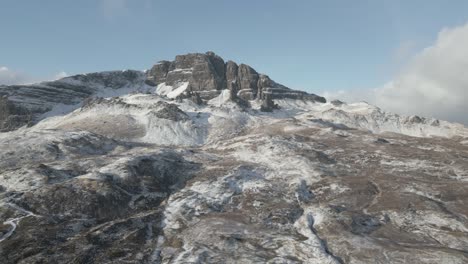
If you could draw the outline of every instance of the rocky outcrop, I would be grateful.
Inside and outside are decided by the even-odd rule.
[[[252,100],[256,98],[257,97],[258,89],[257,83],[259,78],[258,74],[254,69],[247,65],[243,64],[241,64],[240,66],[239,64],[238,76],[240,83],[240,87],[239,96],[247,100]]]
[[[155,110],[152,112],[156,117],[169,120],[176,121],[184,121],[189,120],[189,116],[174,104],[168,103],[163,101],[159,101],[154,106]]]
[[[147,73],[147,83],[151,85],[156,86],[163,83],[169,86],[177,86],[178,83],[188,82],[189,85],[186,93],[195,92],[199,94],[205,100],[211,99],[219,95],[221,90],[228,89],[239,98],[245,100],[264,99],[263,94],[268,93],[271,99],[296,99],[320,102],[326,102],[325,98],[312,94],[301,91],[294,90],[273,81],[267,75],[261,74],[251,67],[245,64],[239,65],[232,61],[225,62],[222,58],[212,52],[203,53],[194,53],[176,56],[175,60],[171,62],[167,61],[162,61],[152,67]]]
[[[215,90],[221,90],[225,85],[225,67],[223,59],[213,53],[209,52],[205,54],[200,54],[196,53],[183,55],[178,55],[173,62],[166,61],[162,61],[155,65],[147,72],[147,83],[153,85],[157,85],[161,83],[165,83],[168,85],[173,86],[178,83],[190,81],[190,90],[194,91]]]
[[[332,105],[337,106],[341,106],[345,103],[339,100],[334,100],[330,102]]]
[[[260,110],[264,112],[271,112],[275,109],[276,109],[280,108],[272,101],[271,94],[266,93],[268,94],[264,94],[264,99],[263,97],[262,104]]]
[[[236,95],[240,88],[239,84],[238,71],[238,66],[235,62],[231,61],[228,61],[226,64],[226,79],[227,89],[236,93]]]
[[[13,103],[5,96],[0,97],[0,132],[10,131],[20,127],[26,125],[31,122],[31,113],[27,109],[17,106]]]
[[[146,79],[147,84],[155,86],[159,83],[166,82],[166,78],[171,66],[171,62],[167,61],[160,61],[160,62],[152,67],[147,73],[147,81]]]

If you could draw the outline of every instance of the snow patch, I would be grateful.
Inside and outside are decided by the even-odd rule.
[[[160,95],[165,96],[172,99],[175,98],[180,95],[187,90],[189,83],[190,82],[180,82],[182,83],[178,83],[175,87],[173,86],[168,85],[165,83],[158,84],[155,90],[156,94]]]

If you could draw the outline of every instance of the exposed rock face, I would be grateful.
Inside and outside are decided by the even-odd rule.
[[[168,103],[163,101],[160,101],[155,104],[154,109],[155,107],[154,115],[159,118],[175,121],[189,120],[187,114],[178,108],[177,105]]]
[[[155,65],[148,73],[148,83],[155,85],[165,82],[168,85],[173,86],[178,83],[190,81],[190,91],[203,91],[220,90],[226,86],[225,81],[225,67],[223,59],[211,52],[204,54],[198,54],[198,53],[183,55],[177,55],[174,62],[163,61]]]
[[[160,62],[152,67],[147,73],[147,80],[148,84],[152,85],[156,85],[163,82],[166,82],[166,78],[169,71],[171,67],[171,62],[167,61],[160,61]]]
[[[260,110],[264,112],[271,112],[275,109],[278,109],[278,105],[276,105],[273,101],[271,97],[271,94],[265,93],[262,100],[262,104]]]
[[[121,98],[117,97],[115,97],[108,99],[101,97],[89,97],[83,101],[81,108],[82,110],[87,109],[91,109],[97,106],[97,105],[101,105],[112,106],[119,105],[125,108],[128,108],[133,107],[138,108],[138,106],[126,103]]]
[[[0,113],[0,131],[10,131],[29,123],[34,123],[38,121],[44,113],[54,110],[57,107],[61,107],[65,110],[70,111],[77,108],[86,99],[95,96],[115,96],[129,93],[130,92],[146,92],[153,88],[145,84],[146,75],[142,72],[138,71],[127,70],[125,71],[118,71],[83,74],[67,77],[59,80],[29,85],[22,85],[0,86],[0,106],[2,111]]]
[[[189,81],[191,90],[195,91],[216,90],[221,90],[225,85],[225,80],[224,61],[218,56],[214,55],[214,53],[207,53],[206,56],[201,55],[195,55],[195,59],[192,59],[193,55],[185,55],[181,57],[188,57],[187,59],[190,61],[193,68],[191,79]]]
[[[258,73],[252,68],[249,66],[244,64],[240,64],[242,65],[239,65],[238,74],[240,83],[240,87],[239,96],[247,100],[252,100],[256,98],[257,98],[258,87],[257,85],[259,77]]]
[[[344,104],[345,103],[339,100],[334,100],[329,103],[333,104],[335,106],[340,106]]]
[[[228,61],[226,64],[226,75],[227,89],[237,94],[240,88],[239,80],[238,75],[238,66],[236,63],[232,61]]]
[[[91,73],[85,74],[81,74],[68,77],[52,82],[46,82],[45,85],[57,86],[67,84],[78,86],[79,85],[85,87],[94,87],[98,86],[113,89],[117,89],[134,85],[141,85],[141,81],[142,73],[138,71],[130,70],[123,70],[125,71],[102,72]]]
[[[32,118],[31,113],[26,109],[20,106],[16,106],[15,104],[8,100],[9,99],[5,96],[0,98],[0,132],[10,131],[30,123]]]
[[[219,95],[220,91],[224,89],[228,89],[232,91],[240,98],[247,100],[262,99],[263,93],[270,93],[272,99],[283,99],[287,98],[322,102],[326,102],[325,98],[316,95],[290,89],[273,81],[266,75],[260,74],[251,67],[245,64],[237,65],[234,61],[229,61],[225,63],[223,59],[212,52],[207,52],[206,54],[196,53],[176,56],[175,60],[171,62],[163,61],[153,66],[153,68],[147,72],[147,82],[155,86],[163,83],[170,86],[176,86],[178,83],[189,82],[188,91],[199,93],[206,100],[211,99]]]

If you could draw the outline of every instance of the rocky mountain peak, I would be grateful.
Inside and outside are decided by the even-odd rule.
[[[326,102],[325,98],[312,94],[301,91],[294,90],[271,80],[269,76],[259,73],[247,64],[238,64],[232,61],[225,62],[221,57],[210,51],[205,53],[192,53],[176,56],[174,61],[162,61],[153,66],[147,73],[147,84],[154,86],[162,85],[176,87],[182,83],[188,82],[186,94],[198,93],[203,99],[208,100],[218,96],[222,90],[229,89],[232,93],[244,100],[265,99],[263,95],[266,93],[271,94],[271,99],[281,99],[285,98],[310,100],[320,102]]]
[[[267,75],[261,74],[248,65],[225,60],[211,51],[205,53],[192,53],[181,55],[177,55],[173,61],[160,61],[149,70],[145,72],[132,70],[99,72],[76,75],[57,80],[27,85],[0,86],[0,108],[4,109],[0,115],[0,131],[11,131],[28,124],[33,124],[48,116],[66,113],[80,107],[87,98],[120,96],[131,93],[154,93],[170,99],[181,99],[190,98],[197,104],[201,105],[221,95],[227,89],[231,100],[244,108],[249,106],[248,100],[260,100],[265,107],[261,109],[272,109],[274,99],[298,99],[322,103],[326,102],[325,98],[302,91],[294,90],[273,81]],[[264,94],[269,94],[268,99]]]

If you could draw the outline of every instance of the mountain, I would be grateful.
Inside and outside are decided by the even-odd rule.
[[[199,53],[176,56],[174,62],[163,61],[155,65],[147,73],[132,70],[94,73],[73,76],[54,81],[30,85],[0,86],[0,108],[2,112],[0,116],[0,131],[10,131],[27,124],[33,124],[45,117],[59,113],[64,113],[76,108],[87,98],[117,96],[135,92],[154,92],[172,99],[177,98],[181,99],[190,97],[199,98],[198,102],[202,103],[203,99],[208,100],[220,95],[222,91],[228,89],[234,97],[239,97],[238,101],[251,100],[256,99],[269,101],[275,98],[292,98],[323,102],[327,101],[322,97],[288,88],[271,80],[268,76],[257,73],[253,68],[244,64],[238,65],[231,61],[225,63],[223,59],[211,52],[204,54]],[[267,108],[273,107],[267,104]]]
[[[24,85],[0,86],[0,109],[2,109],[2,113],[0,117],[0,131],[7,131],[14,130],[27,124],[31,125],[39,121],[48,116],[66,113],[78,108],[85,99],[97,96],[106,97],[123,95],[132,92],[145,92],[150,89],[145,84],[146,77],[145,73],[137,71],[115,71],[113,72],[105,72],[85,74],[68,77],[55,81],[39,83],[40,84]]]
[[[436,119],[392,114],[364,102],[351,104],[338,101],[327,102],[323,97],[288,88],[275,82],[246,65],[223,60],[212,52],[177,56],[173,62],[162,61],[146,72],[120,71],[85,74],[38,84],[0,87],[0,122],[3,131],[0,135],[0,256],[2,263],[466,263],[468,259],[468,130],[465,126]]]

